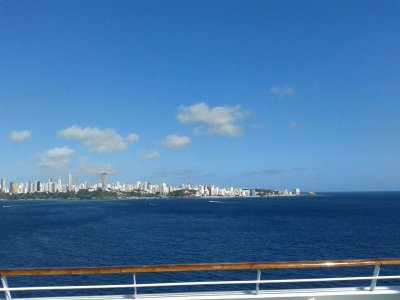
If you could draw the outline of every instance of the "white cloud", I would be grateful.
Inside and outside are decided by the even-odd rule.
[[[76,125],[70,127],[65,129],[58,132],[58,135],[64,138],[73,138],[78,139],[82,141],[89,151],[100,153],[111,152],[118,151],[127,150],[131,144],[139,140],[139,135],[132,133],[125,137],[123,137],[116,132],[115,129],[106,129],[102,130],[95,127],[90,127],[82,128]]]
[[[283,96],[292,95],[296,92],[295,88],[294,88],[290,86],[286,85],[281,87],[275,86],[270,89],[271,94],[278,96],[283,97]]]
[[[9,135],[9,138],[14,141],[18,141],[16,142],[22,141],[32,136],[31,132],[28,130],[23,130],[21,131],[11,131]]]
[[[77,173],[82,174],[86,174],[96,176],[100,176],[100,174],[105,173],[110,174],[114,174],[118,173],[119,169],[119,168],[110,164],[94,164],[89,162],[88,158],[84,157],[79,159],[79,163],[77,167],[74,171]]]
[[[43,155],[39,156],[40,162],[40,166],[44,168],[51,169],[61,169],[68,165],[70,160],[70,157],[74,154],[75,150],[70,148],[66,146],[62,147],[59,147],[50,149]]]
[[[283,171],[285,170],[272,168],[270,169],[265,169],[254,171],[246,172],[245,174],[249,176],[258,176],[256,177],[262,176],[266,176],[277,175],[282,173],[286,171]]]
[[[302,167],[294,167],[296,168],[288,169],[273,168],[267,169],[262,169],[253,171],[245,172],[244,175],[249,176],[255,177],[266,176],[276,176],[281,175],[285,173],[298,172],[304,172],[308,171],[308,168]]]
[[[253,124],[252,123],[251,128],[256,129],[260,129],[264,128],[264,124],[257,123],[259,124]]]
[[[126,138],[125,138],[127,142],[132,143],[133,143],[139,140],[139,135],[134,133],[129,134]]]
[[[191,143],[191,141],[190,137],[185,136],[181,136],[174,134],[173,135],[169,135],[165,138],[164,145],[169,148],[183,148],[187,146],[187,145]]]
[[[248,117],[249,113],[245,111],[239,106],[218,106],[210,108],[206,103],[199,103],[191,106],[180,106],[177,118],[181,123],[199,123],[205,126],[205,128],[195,128],[194,132],[198,134],[221,135],[233,137],[242,135],[242,128],[237,123],[238,121]]]
[[[303,125],[297,122],[293,121],[289,123],[288,127],[291,129],[298,129],[304,127]]]
[[[160,157],[160,155],[158,151],[150,151],[152,152],[143,153],[141,156],[142,159],[145,160],[154,160]]]

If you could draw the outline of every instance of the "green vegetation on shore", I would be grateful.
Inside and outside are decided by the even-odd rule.
[[[278,195],[278,191],[270,189],[256,189],[255,192],[261,196],[267,196]]]
[[[196,194],[196,190],[188,189],[183,189],[175,191],[174,191],[167,194],[167,197],[194,197]]]
[[[158,193],[147,193],[139,190],[135,190],[130,192],[112,191],[90,191],[86,189],[82,189],[77,192],[63,192],[49,193],[45,192],[12,194],[8,193],[0,193],[0,200],[52,200],[56,199],[63,200],[104,200],[123,199],[146,198],[191,198],[196,197],[197,191],[193,189],[182,189],[170,192],[166,195],[162,195]],[[278,196],[287,196],[289,195],[282,194],[280,190],[264,189],[256,189],[255,191],[257,196],[261,197]],[[317,194],[312,192],[302,195],[317,196]]]
[[[138,191],[128,192],[101,191],[90,191],[83,189],[76,192],[72,192],[40,193],[34,193],[12,194],[0,193],[0,200],[40,200],[63,199],[67,200],[82,199],[92,200],[113,199],[125,199],[136,198],[161,197],[156,194],[142,193]]]

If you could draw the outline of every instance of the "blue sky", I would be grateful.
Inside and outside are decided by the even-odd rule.
[[[325,191],[400,190],[400,1],[394,1],[115,1],[84,1],[0,1],[0,158],[0,176],[10,181],[44,180],[50,176],[65,181],[68,173],[93,183],[99,181],[101,172],[108,172],[110,181],[132,182],[146,180],[155,183],[212,183],[222,186],[289,188],[299,187],[304,190]]]

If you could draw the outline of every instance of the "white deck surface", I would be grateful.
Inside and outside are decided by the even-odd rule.
[[[198,300],[251,299],[289,299],[316,300],[319,298],[326,300],[340,300],[372,298],[386,300],[400,300],[400,286],[394,287],[376,287],[374,291],[370,291],[369,288],[358,288],[304,289],[276,290],[261,290],[257,296],[254,291],[211,292],[178,293],[164,294],[138,294],[136,299],[151,300],[165,299],[168,300]],[[82,296],[64,297],[30,298],[12,298],[16,300],[120,300],[133,299],[133,295],[108,295],[106,296]]]

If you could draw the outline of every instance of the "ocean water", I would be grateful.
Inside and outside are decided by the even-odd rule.
[[[328,260],[366,258],[387,258],[400,257],[400,193],[396,192],[379,193],[332,193],[314,197],[233,198],[225,199],[184,199],[89,201],[0,201],[0,269],[8,268],[93,266],[194,263],[211,262]],[[262,278],[298,278],[306,276],[372,275],[372,267],[366,268],[299,270],[266,271]],[[210,277],[220,280],[224,275],[230,279],[255,279],[254,272],[244,271],[213,274],[140,274],[139,282],[170,280],[201,280]],[[130,278],[114,275],[109,277],[95,276],[85,278],[86,282],[129,283]],[[33,285],[45,281],[47,285],[49,278],[25,278],[9,278],[10,284]],[[73,276],[51,278],[54,283],[83,283]],[[387,267],[381,271],[383,275],[388,275],[397,268]]]

